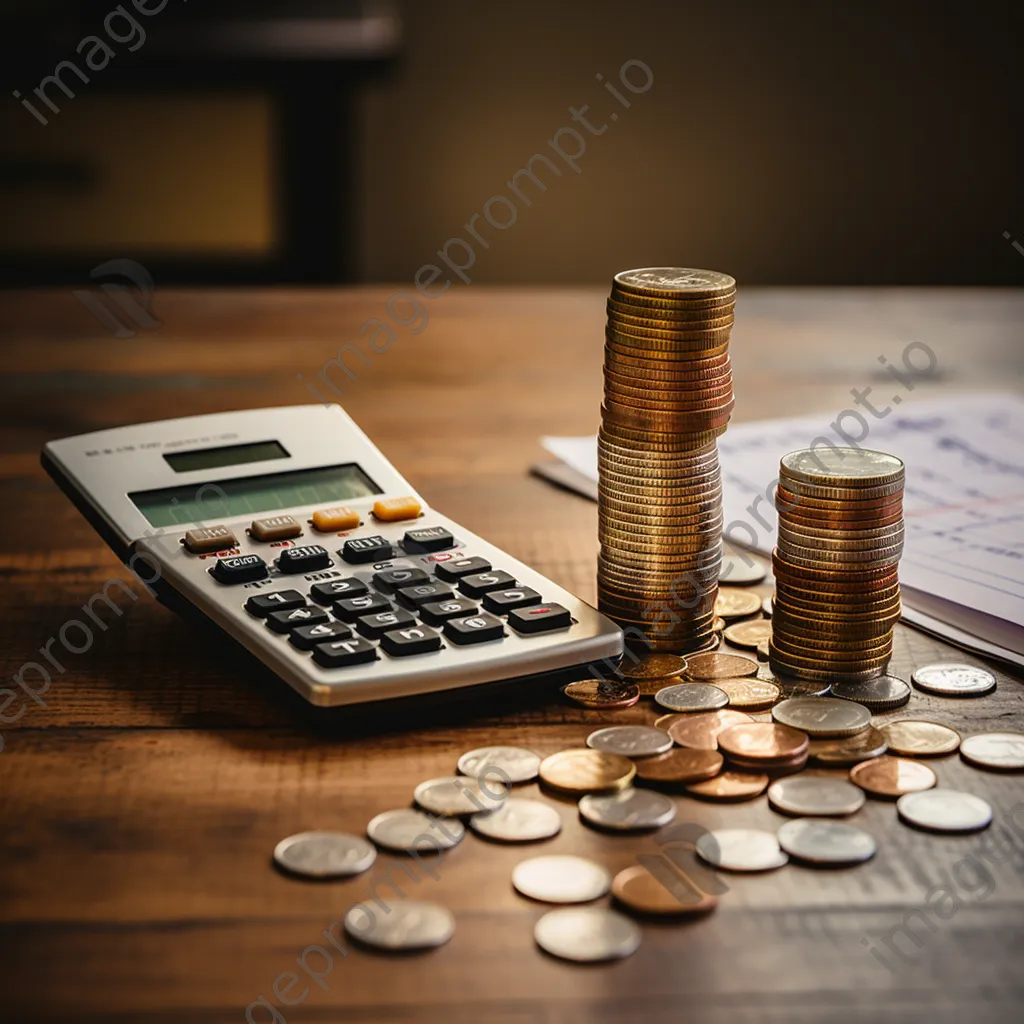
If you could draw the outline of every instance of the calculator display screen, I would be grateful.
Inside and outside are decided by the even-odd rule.
[[[128,497],[154,527],[169,527],[198,523],[213,524],[223,519],[304,505],[330,504],[380,494],[379,486],[356,464],[343,465],[247,477],[129,493]]]
[[[256,462],[290,457],[288,451],[277,441],[260,442],[170,453],[164,453],[163,458],[175,472],[184,472],[214,468],[220,468]]]

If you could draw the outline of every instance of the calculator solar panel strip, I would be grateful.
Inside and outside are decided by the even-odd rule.
[[[604,615],[509,555],[429,507],[339,406],[307,405],[214,414],[136,425],[67,438],[46,444],[41,461],[45,468],[126,564],[139,554],[158,563],[160,579],[153,589],[172,588],[171,608],[190,604],[315,705],[333,706],[423,694],[554,672],[586,675],[587,666],[622,655],[622,631]],[[342,505],[356,512],[361,524],[351,529],[319,533],[310,522],[315,512]],[[184,540],[201,545],[213,527],[226,528],[235,543],[217,551],[189,551]],[[418,518],[392,521],[406,496]],[[134,559],[141,578],[154,573],[145,562]],[[381,500],[384,520],[372,511]]]

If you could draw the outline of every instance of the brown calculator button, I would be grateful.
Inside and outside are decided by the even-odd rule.
[[[419,501],[413,496],[406,496],[402,497],[382,499],[375,502],[373,506],[373,514],[379,521],[392,522],[417,518],[421,513],[422,507]]]
[[[310,522],[316,530],[322,532],[340,532],[357,528],[360,524],[360,518],[359,513],[347,507],[337,507],[315,511]]]
[[[190,553],[206,553],[231,548],[237,546],[237,541],[232,531],[223,525],[208,526],[187,531],[182,540],[183,545]]]
[[[281,515],[253,520],[249,529],[250,536],[257,541],[266,542],[274,542],[293,538],[302,534],[302,528],[299,522],[291,516]]]

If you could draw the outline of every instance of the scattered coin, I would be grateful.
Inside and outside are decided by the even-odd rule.
[[[507,789],[500,780],[491,778],[479,780],[463,776],[433,778],[420,784],[414,790],[414,800],[421,808],[443,816],[464,816],[492,810],[500,806],[507,797]]]
[[[780,696],[780,688],[774,683],[747,677],[749,678],[717,680],[714,685],[726,693],[729,699],[729,706],[740,710],[755,711],[770,707]]]
[[[749,585],[757,583],[764,579],[767,573],[763,563],[746,554],[727,554],[723,556],[722,566],[719,571],[719,584]]]
[[[654,757],[640,759],[636,764],[637,778],[646,782],[662,785],[685,785],[715,776],[723,767],[723,757],[716,750],[700,749],[687,749],[680,747]]]
[[[798,697],[821,697],[829,695],[831,690],[831,682],[824,680],[805,680],[772,673],[771,681],[775,682],[780,688],[782,697],[786,699]],[[761,666],[758,672],[758,678],[766,678],[763,673],[772,671]]]
[[[541,757],[534,752],[523,748],[507,746],[493,746],[476,749],[461,755],[457,766],[460,774],[476,779],[482,778],[488,781],[519,783],[537,778]]]
[[[863,705],[830,697],[787,698],[772,709],[772,718],[781,724],[797,729],[817,738],[851,736],[870,726],[871,714]]]
[[[777,837],[769,832],[753,829],[723,829],[706,832],[697,839],[695,846],[700,857],[717,868],[736,872],[758,872],[770,870],[784,866],[788,860],[788,855],[781,849]]]
[[[751,649],[756,649],[762,642],[771,639],[771,622],[763,619],[733,623],[724,630],[724,638],[735,646]]]
[[[855,683],[847,682],[838,682],[833,685],[831,691],[833,697],[858,702],[873,712],[878,713],[905,705],[909,700],[911,693],[911,686],[903,680],[891,675],[882,675],[873,679]]]
[[[853,736],[830,739],[811,739],[809,747],[809,756],[825,765],[847,766],[879,757],[886,753],[888,745],[883,734],[876,727],[870,727]]]
[[[489,838],[510,842],[530,842],[552,837],[560,832],[562,825],[560,816],[555,808],[536,800],[511,797],[496,811],[473,815],[469,823],[474,831]]]
[[[704,893],[688,882],[681,873],[675,870],[660,856],[645,857],[645,865],[638,864],[625,869],[615,876],[612,883],[612,895],[621,903],[635,912],[660,916],[668,916],[709,912],[717,905],[717,898]]]
[[[586,743],[589,748],[630,758],[641,758],[663,753],[672,748],[672,739],[663,731],[649,726],[614,726],[597,730],[587,737]]]
[[[897,802],[897,811],[902,821],[919,828],[941,832],[970,832],[982,830],[990,824],[993,816],[991,806],[984,800],[971,794],[936,787],[927,791],[911,793],[901,796]]]
[[[815,818],[802,818],[784,823],[778,830],[778,843],[790,856],[809,863],[835,866],[860,863],[870,859],[877,852],[877,844],[873,837],[862,829],[849,824]]]
[[[824,776],[800,775],[790,778],[777,780],[770,785],[768,792],[769,801],[776,810],[795,816],[840,816],[854,814],[865,802],[864,793],[848,781]]]
[[[701,653],[688,656],[686,673],[689,678],[695,680],[712,680],[730,678],[738,678],[756,675],[758,668],[757,662],[752,659],[739,655],[712,653]]]
[[[723,731],[718,738],[719,749],[728,756],[736,756],[749,760],[759,761],[766,767],[778,762],[784,763],[800,757],[808,752],[809,744],[807,735],[801,731],[782,724],[753,722],[748,724],[737,725]]]
[[[890,751],[894,754],[919,757],[938,756],[955,752],[960,744],[960,735],[951,728],[933,722],[905,720],[896,722],[891,722],[881,726],[881,731],[885,737]]]
[[[426,851],[432,849],[447,849],[456,845],[464,838],[465,829],[462,823],[456,819],[433,819],[422,812],[409,808],[403,808],[377,814],[367,825],[367,835],[377,846],[396,852]]]
[[[741,618],[754,614],[761,608],[761,600],[759,595],[751,591],[734,589],[718,591],[714,608],[716,614],[726,620]]]
[[[534,936],[537,945],[547,953],[562,959],[578,962],[594,962],[626,958],[640,946],[641,934],[636,924],[617,912],[601,907],[567,908],[551,911],[542,916],[535,925]]]
[[[563,688],[563,695],[582,706],[594,709],[617,709],[631,706],[639,702],[640,690],[637,684],[633,682],[617,680],[587,679],[572,682]]]
[[[916,669],[912,675],[912,682],[921,690],[942,696],[965,697],[981,696],[992,692],[996,687],[996,677],[984,669],[964,664],[934,664]]]
[[[611,875],[603,866],[585,858],[568,855],[554,855],[531,858],[517,864],[512,873],[512,883],[515,889],[523,895],[542,902],[559,903],[571,903],[588,902],[599,898],[608,892],[611,882]]]
[[[365,872],[376,860],[376,850],[372,844],[360,836],[328,831],[311,831],[293,835],[280,841],[274,849],[273,857],[278,866],[290,873],[308,878],[318,879],[350,876]]]
[[[937,785],[937,777],[930,767],[920,762],[886,755],[859,763],[850,769],[850,780],[865,791],[874,795],[887,798],[896,798],[904,794],[926,790]]]
[[[687,670],[687,659],[673,654],[655,652],[647,654],[637,660],[633,660],[627,655],[620,664],[619,671],[623,678],[635,681],[645,679],[661,679],[680,675]]]
[[[589,823],[605,829],[620,831],[633,831],[660,828],[673,820],[677,810],[673,801],[660,793],[629,787],[619,792],[606,795],[589,794],[581,798],[578,805],[580,815]]]
[[[713,778],[686,786],[686,790],[691,794],[713,800],[726,801],[736,801],[753,798],[764,792],[770,781],[767,774],[732,771],[724,771]]]
[[[960,751],[962,758],[975,766],[992,769],[1010,771],[1024,769],[1024,734],[1011,732],[994,732],[971,736],[961,742]]]
[[[562,751],[545,758],[540,767],[540,777],[545,784],[557,789],[577,793],[611,791],[624,788],[631,782],[635,774],[635,768],[632,762],[623,756],[585,748]]]
[[[668,732],[671,725],[676,721],[694,717],[689,715],[677,713],[668,713],[659,716],[653,724],[655,728]]]
[[[714,710],[725,706],[730,702],[727,694],[717,687],[709,684],[690,682],[661,688],[655,695],[656,702],[663,707],[676,712],[700,712]]]
[[[445,908],[433,903],[406,900],[393,903],[386,913],[377,914],[373,908],[361,903],[349,908],[344,917],[344,929],[353,939],[374,947],[390,950],[406,950],[435,948],[449,941],[455,930],[454,916]]]
[[[735,725],[753,722],[750,716],[742,712],[728,709],[705,713],[685,715],[662,716],[672,718],[668,731],[675,743],[682,747],[705,750],[717,750],[719,733]]]

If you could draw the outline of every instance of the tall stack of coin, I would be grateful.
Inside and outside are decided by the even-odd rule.
[[[627,629],[627,637],[643,637],[651,649],[690,652],[715,646],[714,607],[722,549],[721,483],[716,438],[724,432],[734,403],[728,349],[736,291],[734,278],[719,272],[681,268],[648,268],[617,273],[608,302],[605,356],[605,395],[599,439],[599,536],[598,592],[600,609]]]
[[[893,629],[901,614],[898,568],[904,537],[902,507],[904,464],[897,457],[877,451],[831,447],[796,451],[782,458],[776,500],[779,524],[777,549],[772,553],[776,585],[769,664],[775,673],[804,679],[855,682],[871,679],[883,673],[891,655]]]

